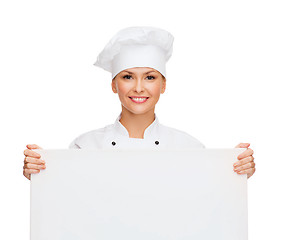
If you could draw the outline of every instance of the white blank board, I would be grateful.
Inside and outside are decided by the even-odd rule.
[[[97,150],[75,149],[44,150],[40,149],[36,150],[46,162],[46,169],[37,174],[32,174],[31,181],[31,240],[152,240],[247,240],[247,174],[239,175],[233,171],[233,164],[237,161],[237,156],[246,149],[242,148],[233,149],[199,149],[177,150]]]

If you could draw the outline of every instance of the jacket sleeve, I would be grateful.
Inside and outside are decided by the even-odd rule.
[[[200,142],[200,146],[203,148],[206,148],[206,146]]]
[[[80,148],[78,144],[76,144],[76,139],[75,139],[70,143],[69,148],[70,149],[80,149]]]

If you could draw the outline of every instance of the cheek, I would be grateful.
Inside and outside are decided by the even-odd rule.
[[[154,96],[157,97],[155,96],[160,95],[161,91],[161,84],[159,83],[160,84],[155,84],[151,86],[148,87],[148,91]]]
[[[127,85],[125,84],[118,84],[117,87],[119,96],[122,97],[124,97],[124,95],[127,95],[130,89],[131,88]]]

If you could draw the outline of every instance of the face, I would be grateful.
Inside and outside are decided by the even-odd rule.
[[[146,113],[150,111],[154,111],[155,106],[159,99],[161,94],[165,92],[166,84],[166,80],[161,73],[156,70],[152,68],[144,67],[136,67],[134,68],[126,69],[117,74],[115,78],[112,81],[112,89],[114,93],[118,93],[119,98],[121,102],[122,106],[132,113],[137,114],[142,114]]]

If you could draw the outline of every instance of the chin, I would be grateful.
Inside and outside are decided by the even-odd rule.
[[[150,109],[138,109],[134,108],[133,110],[133,108],[129,108],[125,107],[128,111],[136,115],[146,114],[148,112],[152,110]]]

